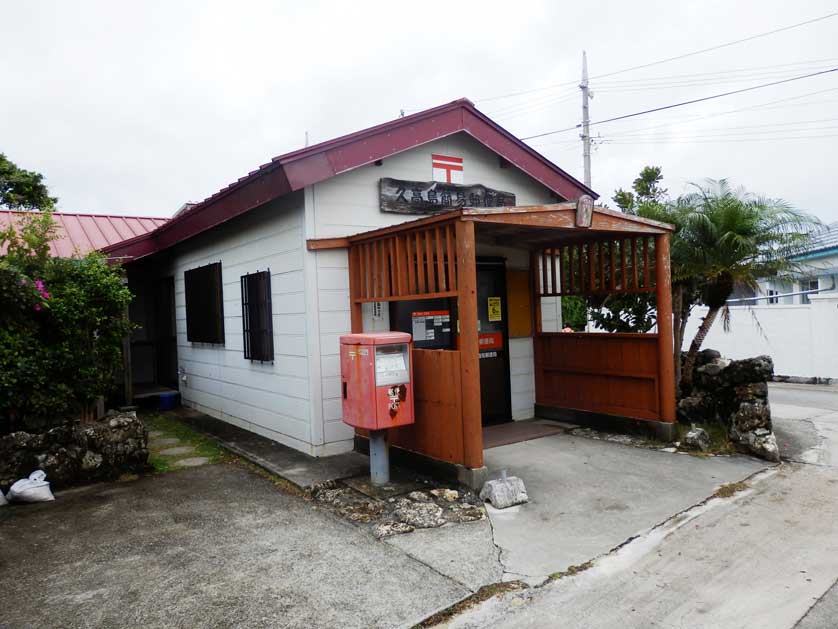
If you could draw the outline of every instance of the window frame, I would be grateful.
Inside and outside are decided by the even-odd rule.
[[[244,358],[252,361],[273,362],[275,356],[273,334],[273,320],[271,286],[271,275],[269,267],[266,271],[258,271],[240,276],[242,316],[243,351]],[[253,329],[254,314],[261,315],[264,325]],[[252,293],[254,286],[258,288],[256,296]]]
[[[187,338],[187,342],[220,345],[225,344],[222,262],[218,261],[184,271],[184,284]]]

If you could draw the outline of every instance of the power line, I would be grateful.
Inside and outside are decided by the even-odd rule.
[[[838,118],[822,118],[811,120],[795,120],[772,123],[768,123],[753,125],[744,125],[699,129],[700,132],[721,131],[744,129],[753,129],[769,127],[790,127],[808,124],[813,124],[825,122],[833,122],[838,121]],[[647,136],[655,134],[648,129],[640,129],[613,134],[609,137],[623,137],[644,135]],[[678,131],[685,131],[683,128]],[[673,125],[664,125],[668,127]]]
[[[668,90],[687,87],[717,85],[736,83],[740,84],[745,81],[752,81],[778,79],[792,77],[802,72],[813,72],[834,67],[835,63],[793,69],[788,69],[776,72],[768,72],[728,76],[722,76],[715,78],[694,79],[681,81],[655,82],[637,82],[633,85],[604,85],[598,84],[594,86],[599,93],[623,93],[640,92],[654,90]]]
[[[793,68],[797,66],[828,65],[838,60],[838,57],[830,57],[828,58],[813,59],[781,64],[773,64],[707,72],[687,73],[649,77],[646,79],[627,79],[607,81],[606,85],[617,84],[633,84],[639,81],[645,81],[678,79],[694,77],[698,78],[719,75],[737,73],[750,73],[760,71],[769,71],[774,70],[783,71],[778,68]]]
[[[791,25],[722,44],[683,54],[675,56],[649,63],[631,67],[616,71],[592,77],[592,79],[596,79],[603,78],[626,72],[632,71],[674,61],[732,46],[793,29],[821,21],[833,17],[838,16],[838,12],[834,12],[829,14]]]
[[[838,67],[830,69],[759,85],[726,92],[714,95],[681,102],[615,117],[590,123],[591,126],[625,119],[656,112],[723,97],[751,91],[768,87],[787,83],[826,74],[838,71]],[[523,140],[527,140],[546,136],[578,129],[582,124],[578,124],[568,128],[550,131],[534,135],[521,138]]]
[[[607,144],[616,145],[659,144],[705,144],[728,143],[769,142],[776,142],[790,140],[818,140],[838,137],[838,134],[820,134],[816,135],[794,136],[761,137],[747,138],[729,138],[721,137],[714,139],[695,139],[669,140],[640,140],[609,142]]]
[[[513,112],[523,111],[540,108],[553,104],[558,104],[578,97],[578,90],[575,86],[572,90],[566,90],[555,94],[538,96],[521,103],[503,105],[497,109],[485,112],[489,116],[505,116],[509,115]]]
[[[818,101],[793,103],[788,102],[828,92],[838,91],[838,87],[820,90],[781,99],[772,100],[745,107],[697,116],[676,118],[662,124],[658,124],[628,131],[613,133],[610,137],[622,138],[626,136],[676,125],[683,125],[698,121],[735,113],[739,113],[756,109],[782,109],[793,107],[807,106],[838,102],[838,98]],[[578,139],[565,139],[551,142],[532,144],[540,148],[549,146],[566,145],[577,145]],[[603,139],[604,142],[610,142],[610,139]]]
[[[590,77],[591,81],[645,68],[651,67],[732,46],[797,28],[838,16],[838,12],[835,12],[805,21],[729,42],[652,62]],[[541,87],[517,91],[494,96],[475,99],[474,101],[483,103],[537,92],[570,85],[576,85],[578,81],[570,81]]]

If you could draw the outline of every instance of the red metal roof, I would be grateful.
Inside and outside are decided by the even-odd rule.
[[[166,223],[170,219],[153,217],[125,216],[55,212],[53,216],[57,224],[56,231],[57,238],[50,243],[50,249],[53,256],[60,257],[71,257],[75,255],[84,255],[94,250],[100,250],[124,241],[144,236]],[[5,230],[11,223],[17,228],[21,218],[29,212],[0,210],[0,230]],[[0,251],[5,251],[5,246]]]
[[[564,199],[573,200],[584,194],[598,195],[476,109],[469,99],[461,99],[447,104],[393,120],[389,122],[276,157],[171,220],[153,232],[105,248],[112,255],[139,258],[167,248],[276,198],[350,170],[459,132],[467,133]]]

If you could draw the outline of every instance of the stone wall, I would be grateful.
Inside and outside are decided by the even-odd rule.
[[[772,380],[774,366],[770,355],[733,361],[723,358],[718,351],[708,349],[699,353],[694,374],[692,391],[682,397],[678,405],[678,419],[686,423],[719,423],[726,426],[732,442],[744,451],[772,461],[779,461],[779,453],[772,426],[767,383]]]
[[[99,421],[85,424],[65,424],[40,433],[18,431],[0,437],[0,487],[5,491],[16,480],[27,477],[35,469],[44,469],[53,488],[65,486],[80,482],[114,479],[127,472],[143,472],[148,456],[146,430],[134,412],[116,414],[112,412]]]

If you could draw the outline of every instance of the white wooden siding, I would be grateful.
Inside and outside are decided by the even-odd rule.
[[[401,223],[416,218],[407,215],[384,213],[379,210],[379,179],[385,177],[421,181],[432,181],[431,153],[464,157],[464,184],[480,184],[514,193],[518,205],[549,203],[555,198],[549,190],[514,166],[500,167],[498,156],[465,133],[458,133],[385,159],[380,166],[371,165],[363,166],[314,185],[313,196],[315,219],[315,237],[319,238],[345,236],[385,226]]]
[[[176,319],[178,343],[178,365],[186,371],[187,381],[180,384],[183,402],[213,416],[307,452],[312,452],[311,410],[309,397],[303,233],[303,194],[294,194],[268,204],[205,234],[194,238],[175,249],[171,268],[175,278]],[[221,345],[188,342],[186,335],[184,276],[186,270],[217,261],[222,262],[225,343]],[[244,359],[243,352],[240,276],[268,268],[271,272],[275,359],[272,364]]]
[[[385,177],[422,181],[432,180],[431,153],[438,153],[464,157],[464,184],[480,183],[489,187],[514,193],[518,205],[550,203],[556,200],[552,192],[513,166],[501,168],[497,155],[466,134],[460,133],[424,145],[384,160],[381,166],[364,166],[312,186],[306,193],[306,239],[345,236],[381,227],[406,222],[416,217],[380,212],[378,179]],[[345,250],[325,250],[305,254],[311,257],[312,274],[306,276],[306,285],[316,289],[319,314],[317,322],[320,344],[318,356],[321,364],[320,394],[321,398],[324,445],[332,451],[352,446],[353,430],[341,422],[339,336],[350,331],[348,256]],[[534,400],[534,375],[531,337],[510,341],[512,406],[514,419],[525,419],[533,416]],[[364,331],[389,330],[388,309],[384,304],[381,319],[372,318],[372,304],[364,304]],[[511,249],[501,252],[480,249],[479,255],[506,255],[510,268],[527,268],[528,255],[520,250]]]

